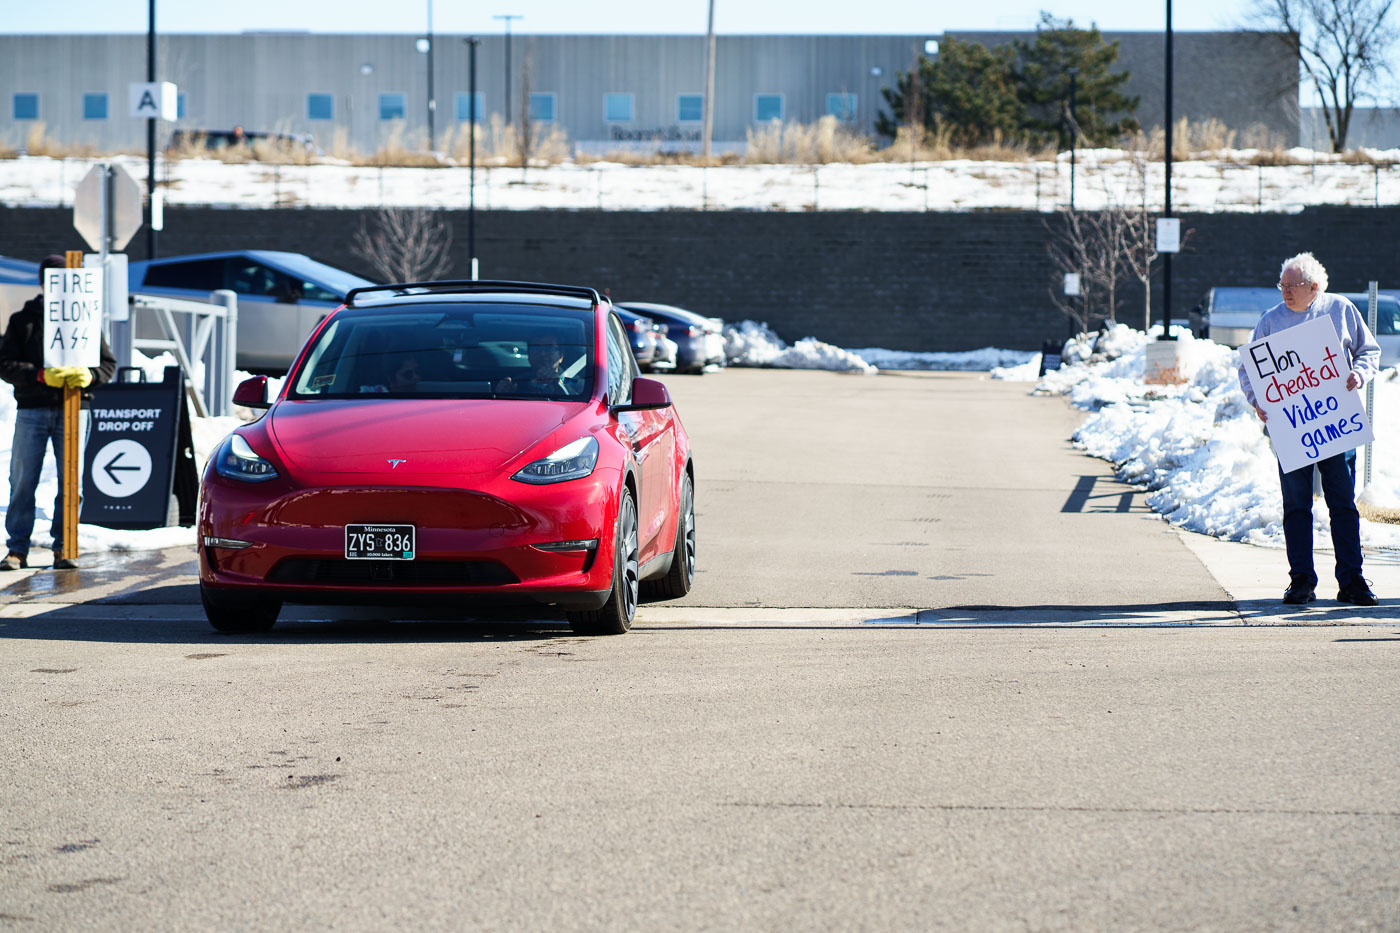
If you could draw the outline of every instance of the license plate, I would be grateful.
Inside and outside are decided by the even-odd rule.
[[[359,524],[345,526],[345,559],[413,560],[416,552],[415,527],[411,525],[380,525]]]

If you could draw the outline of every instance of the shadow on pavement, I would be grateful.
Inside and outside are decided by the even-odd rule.
[[[265,634],[231,635],[214,631],[203,618],[190,619],[187,611],[174,618],[159,618],[159,611],[139,617],[101,612],[104,606],[119,607],[131,604],[118,601],[105,601],[89,605],[67,606],[21,618],[0,618],[0,640],[19,639],[144,644],[390,644],[545,640],[573,634],[564,620],[540,619],[538,611],[531,614],[505,612],[455,617],[442,613],[356,607],[289,606],[275,627]],[[200,613],[196,588],[194,614]]]

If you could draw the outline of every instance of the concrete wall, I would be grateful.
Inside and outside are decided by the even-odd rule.
[[[1025,212],[935,213],[833,213],[528,211],[477,213],[477,239],[483,277],[591,284],[621,299],[669,302],[728,319],[766,321],[789,342],[810,335],[846,347],[879,346],[896,349],[953,351],[992,346],[1032,349],[1067,332],[1066,320],[1050,305],[1049,292],[1061,284],[1043,245],[1056,216]],[[1212,285],[1272,285],[1282,260],[1304,249],[1317,252],[1338,291],[1359,290],[1373,277],[1389,288],[1400,287],[1400,257],[1393,246],[1400,208],[1327,208],[1292,214],[1185,215],[1189,246],[1174,262],[1174,316],[1184,316]],[[293,250],[365,275],[369,272],[350,246],[363,214],[357,211],[170,208],[159,244],[162,256],[246,247]],[[68,210],[0,208],[0,254],[36,261],[51,252],[81,247]],[[454,276],[467,276],[467,215],[461,211],[442,214],[453,230]],[[1122,319],[1141,327],[1142,295],[1128,290]],[[142,259],[143,234],[133,239],[132,259]]]
[[[177,84],[186,104],[180,128],[313,133],[322,148],[331,149],[338,135],[362,152],[379,150],[396,132],[425,142],[428,104],[426,56],[416,50],[414,35],[209,34],[161,36],[158,40],[158,78]],[[512,44],[511,116],[518,122],[527,90],[555,94],[556,123],[580,148],[604,151],[654,139],[671,148],[697,147],[701,124],[678,120],[678,95],[704,92],[704,36],[571,36],[515,35]],[[784,120],[811,123],[827,113],[827,94],[855,95],[854,128],[870,133],[883,102],[880,91],[913,66],[931,36],[854,36],[724,36],[718,38],[714,137],[721,149],[742,147],[755,118],[755,95],[781,94]],[[129,117],[128,84],[146,80],[145,36],[139,35],[0,36],[0,138],[19,145],[36,122],[42,122],[52,139],[100,148],[145,151],[145,121]],[[1297,124],[1288,102],[1297,100],[1297,75],[1275,51],[1276,39],[1245,33],[1180,33],[1177,37],[1177,113],[1198,120],[1216,116],[1238,130],[1259,122],[1294,142]],[[468,49],[460,35],[436,35],[434,47],[435,144],[442,149],[448,133],[461,131],[454,101],[469,88]],[[1156,33],[1109,34],[1122,43],[1120,66],[1134,73],[1129,92],[1142,96],[1144,126],[1160,122],[1162,47]],[[486,115],[505,113],[505,37],[481,37],[477,82]],[[604,94],[632,94],[633,120],[612,124],[604,118]],[[14,120],[14,94],[38,94],[38,121]],[[83,119],[83,94],[107,93],[107,119]],[[308,94],[331,96],[333,120],[309,120]],[[403,94],[403,120],[380,119],[381,94]],[[959,37],[1000,42],[1029,34],[965,34]],[[173,126],[161,125],[162,145]]]

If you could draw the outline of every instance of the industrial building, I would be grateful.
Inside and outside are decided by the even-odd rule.
[[[471,99],[468,37],[398,35],[248,33],[159,36],[157,78],[177,85],[178,119],[161,127],[162,141],[174,130],[232,130],[308,134],[322,149],[345,146],[373,153],[393,140],[422,146],[431,130],[434,148],[443,148],[474,117],[559,129],[573,150],[600,154],[615,149],[698,149],[702,133],[706,41],[704,36],[500,35],[481,37],[477,53],[476,100]],[[922,35],[719,36],[716,45],[713,145],[719,151],[742,149],[749,129],[774,121],[810,123],[828,114],[868,135],[885,103],[880,92],[926,53],[935,54],[942,34]],[[20,147],[39,123],[51,141],[105,151],[145,149],[145,118],[132,116],[129,87],[146,80],[146,36],[140,35],[0,35],[0,99],[6,143]],[[1299,139],[1297,67],[1275,35],[1245,31],[1175,34],[1175,114],[1197,120],[1218,119],[1239,132],[1258,126],[1289,146]],[[1117,67],[1132,75],[1125,92],[1142,98],[1137,117],[1145,127],[1162,122],[1164,41],[1160,33],[1104,33],[1121,47]],[[1030,33],[949,33],[960,39],[996,44],[1034,36]]]

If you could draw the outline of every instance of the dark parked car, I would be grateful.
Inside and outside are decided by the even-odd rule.
[[[667,337],[677,344],[676,372],[703,373],[707,366],[724,366],[725,360],[723,321],[717,318],[708,318],[694,312],[670,305],[641,302],[624,302],[617,305],[619,309],[625,309],[644,315],[667,325]]]
[[[238,297],[237,366],[246,370],[285,372],[315,327],[341,304],[350,290],[375,284],[368,280],[297,253],[259,250],[248,250],[172,257],[129,263],[129,288],[131,292],[207,301],[212,290],[229,289]]]
[[[632,350],[638,364],[645,369],[656,361],[657,341],[656,325],[649,317],[618,307],[616,310],[627,333]]]

